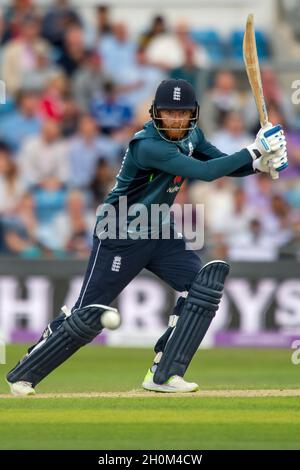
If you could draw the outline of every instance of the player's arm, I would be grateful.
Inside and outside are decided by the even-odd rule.
[[[204,161],[207,161],[213,159],[226,157],[229,155],[221,151],[207,140],[204,136],[201,130],[198,127],[197,131],[198,137],[198,143],[193,154],[194,158]],[[227,175],[227,176],[238,177],[247,176],[255,173],[255,169],[253,167],[253,160]]]
[[[236,176],[238,177],[250,175],[258,171],[263,172],[270,173],[270,168],[276,169],[278,172],[284,170],[288,165],[286,146],[286,140],[281,125],[273,126],[271,123],[268,128],[269,133],[269,137],[265,137],[266,129],[260,129],[253,144],[247,146],[247,149],[253,157],[253,161],[234,171],[226,176]],[[228,155],[222,152],[205,139],[202,131],[199,128],[196,130],[198,138],[198,143],[195,150],[195,157],[204,160],[224,158]]]
[[[145,139],[135,142],[132,151],[137,164],[143,168],[155,168],[170,174],[197,179],[205,181],[212,181],[221,177],[226,176],[244,166],[253,162],[253,159],[249,151],[245,149],[239,152],[206,161],[202,161],[192,157],[187,156],[179,151],[178,146],[165,142]]]

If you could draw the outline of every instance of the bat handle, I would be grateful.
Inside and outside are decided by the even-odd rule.
[[[271,174],[272,180],[280,179],[279,178],[279,174],[275,169],[271,169],[270,172],[270,176]]]
[[[266,131],[264,134],[265,137],[268,137],[272,135],[277,133],[280,129],[281,131],[281,126],[276,126],[272,128],[267,130]],[[272,180],[276,180],[279,179],[279,172],[272,168],[270,171],[270,173]],[[263,127],[267,127],[268,123]]]

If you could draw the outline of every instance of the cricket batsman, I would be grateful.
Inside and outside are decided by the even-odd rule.
[[[199,107],[193,87],[185,80],[168,79],[159,84],[150,110],[151,120],[146,123],[142,130],[133,135],[116,178],[116,183],[98,212],[93,239],[93,247],[79,297],[70,311],[64,306],[62,312],[47,326],[39,340],[6,376],[13,394],[22,396],[34,394],[36,385],[83,346],[89,343],[105,328],[116,328],[120,322],[119,312],[109,305],[142,269],[146,268],[181,293],[170,319],[169,326],[154,348],[156,356],[142,383],[143,389],[160,392],[192,392],[198,390],[198,384],[185,381],[184,374],[203,339],[218,309],[230,265],[223,261],[215,260],[204,265],[194,251],[187,249],[187,239],[177,234],[173,220],[166,222],[164,218],[153,229],[150,218],[148,226],[140,227],[140,237],[132,237],[130,233],[130,208],[141,204],[150,211],[153,204],[166,204],[170,208],[185,178],[192,178],[208,182],[227,176],[241,177],[260,172],[283,171],[288,166],[285,135],[280,126],[270,124],[259,131],[254,142],[232,155],[225,154],[207,141],[198,125]],[[107,225],[103,225],[107,206],[113,207],[118,215],[120,211],[120,197],[127,197],[128,210],[126,222],[117,217],[116,237],[107,236]],[[164,223],[169,222],[171,236],[167,239],[162,236]]]

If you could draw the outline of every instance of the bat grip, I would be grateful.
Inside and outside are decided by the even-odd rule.
[[[278,132],[283,128],[279,125],[278,125],[274,127],[273,127],[265,132],[264,135],[266,137],[268,137]],[[270,176],[271,174],[272,180],[280,179],[279,178],[279,171],[278,173],[275,169],[271,169],[270,172]]]

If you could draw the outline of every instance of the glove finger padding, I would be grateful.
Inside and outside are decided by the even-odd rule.
[[[269,140],[269,145],[271,149],[272,152],[276,151],[280,148],[282,148],[286,147],[286,141],[285,136],[280,136],[282,137],[274,138],[271,140]]]
[[[288,164],[287,152],[285,151],[280,151],[280,153],[277,152],[271,159],[270,161],[271,167],[277,170],[275,171],[281,171],[286,168],[287,168]]]
[[[285,139],[284,134],[280,125],[273,126],[270,122],[266,127],[260,129],[256,136],[255,142],[247,147],[254,161],[261,156],[265,156],[272,152],[276,151],[280,146],[282,142],[283,146],[285,143]]]
[[[271,151],[272,153],[282,149],[283,150],[285,151],[286,149],[286,145],[281,143],[282,142],[278,142],[271,145]]]

